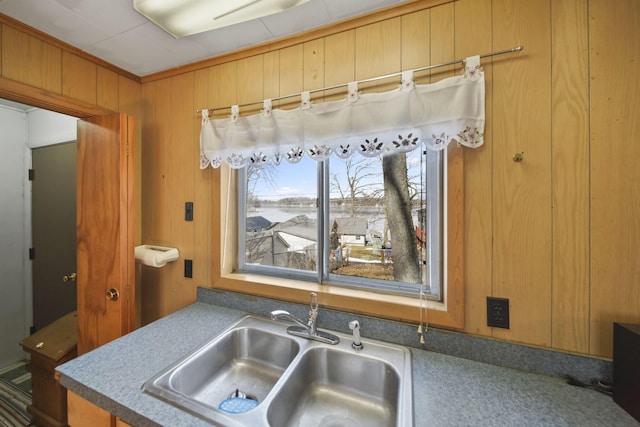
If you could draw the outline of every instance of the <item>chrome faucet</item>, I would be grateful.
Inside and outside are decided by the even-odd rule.
[[[276,310],[271,312],[271,318],[274,320],[288,320],[299,325],[297,326],[291,326],[286,329],[288,334],[325,343],[334,345],[339,343],[339,338],[332,334],[317,330],[316,326],[316,322],[318,311],[318,298],[317,294],[312,292],[311,297],[310,308],[307,323],[284,310]]]
[[[271,318],[274,320],[288,320],[299,325],[301,327],[307,329],[310,334],[315,325],[315,324],[310,321],[306,324],[300,319],[296,317],[288,312],[284,310],[276,310],[271,312]]]

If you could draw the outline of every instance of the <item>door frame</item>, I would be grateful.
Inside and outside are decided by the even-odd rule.
[[[75,117],[79,119],[85,119],[93,117],[119,113],[120,112],[90,104],[86,102],[70,98],[43,90],[23,83],[0,77],[0,97],[9,100],[39,108]],[[135,282],[131,285],[131,292],[136,292],[136,287]],[[131,330],[135,329],[136,324],[130,325]],[[31,314],[31,309],[25,311],[27,315]],[[28,319],[27,325],[32,319]],[[28,302],[32,305],[32,300]],[[135,197],[132,193],[131,197]]]
[[[80,118],[86,118],[90,117],[110,114],[118,112],[77,100],[53,93],[15,81],[0,77],[0,97],[13,101],[56,112]]]

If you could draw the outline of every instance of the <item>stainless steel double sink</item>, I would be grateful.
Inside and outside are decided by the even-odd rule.
[[[289,335],[286,331],[288,324],[255,316],[246,316],[222,333],[147,381],[143,386],[144,391],[217,426],[269,426],[278,427],[301,426],[386,426],[413,426],[412,372],[410,351],[404,347],[366,339],[362,341],[364,348],[360,351],[353,350],[351,336],[339,333],[340,344],[331,345]],[[230,403],[253,403],[235,412],[228,409]]]

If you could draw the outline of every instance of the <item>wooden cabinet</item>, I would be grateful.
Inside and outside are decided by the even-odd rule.
[[[115,427],[134,427],[114,416],[105,410],[99,407],[70,391],[67,396],[68,408],[68,419],[69,427],[83,427],[87,426],[98,427],[111,427],[115,425]]]
[[[68,411],[68,422],[70,427],[81,427],[85,426],[102,427],[111,427],[111,423],[112,415],[108,412],[101,408],[84,399],[72,392],[68,391],[67,399]]]
[[[67,425],[67,396],[66,389],[60,385],[55,376],[56,367],[76,357],[77,353],[77,313],[72,312],[48,325],[20,342],[24,350],[30,354],[30,363],[26,366],[32,377],[32,402],[26,410],[33,416],[34,424],[43,427],[63,427]]]

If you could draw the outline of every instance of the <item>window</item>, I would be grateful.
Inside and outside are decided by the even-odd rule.
[[[278,166],[270,165],[261,167],[247,166],[239,171],[238,224],[238,271],[245,273],[254,273],[309,281],[377,292],[417,297],[424,294],[441,301],[444,287],[443,271],[444,185],[443,174],[447,150],[439,151],[417,149],[407,153],[399,153],[384,157],[364,157],[356,154],[343,160],[334,156],[324,161],[316,161],[306,156],[294,164],[283,162]]]
[[[200,168],[222,169],[214,177],[215,187],[213,214],[213,243],[220,248],[214,251],[212,285],[221,289],[300,302],[307,301],[309,290],[323,294],[326,307],[401,320],[421,320],[428,314],[428,323],[461,329],[464,324],[464,219],[464,187],[465,179],[463,146],[475,149],[484,145],[484,77],[478,56],[466,58],[463,73],[432,84],[415,85],[412,70],[402,72],[401,86],[388,92],[360,94],[357,81],[348,83],[346,99],[312,104],[309,91],[300,93],[300,108],[288,110],[272,109],[271,99],[265,99],[260,113],[242,117],[239,104],[230,106],[230,116],[212,120],[209,109],[202,110]],[[266,207],[290,212],[287,218],[270,218],[263,212]],[[356,164],[344,161],[355,153],[379,162]],[[281,164],[281,159],[299,160],[295,165]],[[350,178],[364,176],[355,188]],[[249,165],[253,164],[272,169],[253,170]],[[298,191],[285,196],[285,189]],[[303,160],[307,156],[317,163]]]

